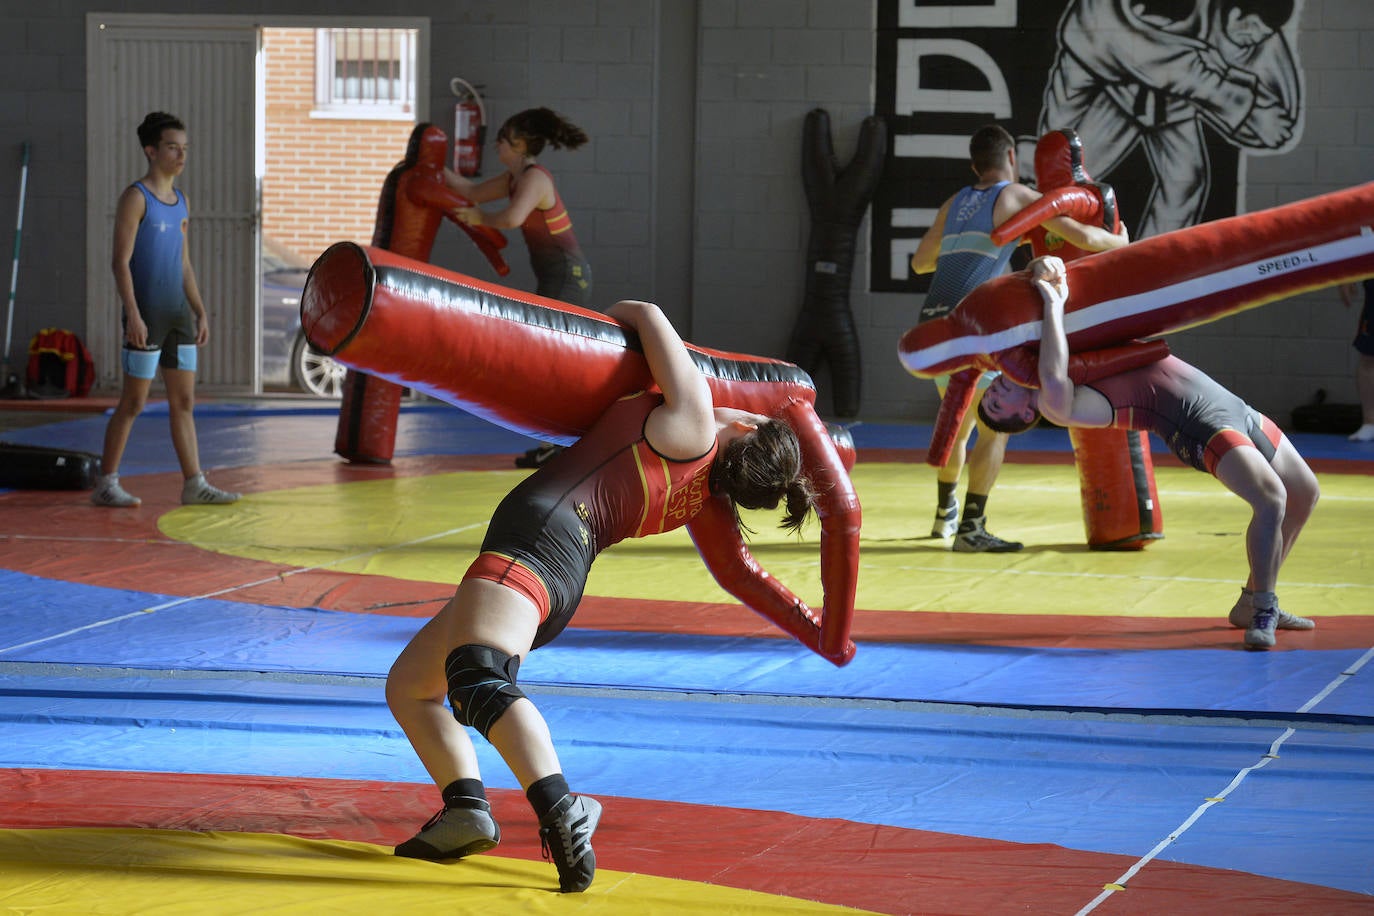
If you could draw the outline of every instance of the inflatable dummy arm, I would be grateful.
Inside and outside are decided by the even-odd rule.
[[[498,230],[489,226],[474,226],[463,222],[454,215],[456,210],[472,206],[472,202],[447,187],[443,180],[442,170],[425,169],[422,175],[418,166],[412,180],[406,184],[405,193],[414,204],[438,210],[455,223],[475,244],[500,276],[507,276],[511,269],[500,252],[507,244],[507,238]]]
[[[565,443],[575,440],[619,397],[653,384],[635,335],[600,313],[488,283],[377,248],[339,242],[325,251],[313,266],[301,300],[302,326],[311,345],[352,368],[429,394],[509,429]],[[709,502],[690,530],[716,580],[756,611],[838,666],[850,661],[855,650],[849,638],[857,580],[860,507],[845,465],[853,450],[843,451],[814,412],[814,384],[797,366],[781,361],[687,345],[712,390],[714,403],[783,418],[798,432],[805,468],[817,491],[824,604],[819,618],[752,561],[733,523]]]
[[[1114,232],[1118,223],[1114,191],[1109,184],[1086,183],[1058,188],[1050,191],[997,226],[990,235],[994,245],[1001,246],[1022,237],[1049,219],[1060,216],[1067,216],[1085,224],[1100,226]]]
[[[818,491],[818,513],[821,517],[821,573],[824,611],[819,618],[798,597],[760,567],[747,550],[728,498],[714,496],[686,527],[717,583],[734,597],[831,662],[841,666],[851,660],[856,648],[848,638],[850,614],[843,610],[856,591],[860,506],[847,473],[835,472],[852,461],[837,451],[834,440],[806,401],[792,401],[781,414],[797,431],[806,457],[805,471]]]
[[[1142,367],[1168,356],[1170,351],[1166,341],[1158,339],[1130,343],[1119,346],[1070,354],[1068,361],[1068,377],[1075,384],[1083,384]],[[1039,388],[1038,359],[1038,346],[1026,345],[1000,354],[997,358],[997,366],[1010,380],[1023,387]]]

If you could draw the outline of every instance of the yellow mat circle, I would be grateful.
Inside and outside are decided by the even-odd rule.
[[[1077,472],[1069,465],[1008,464],[1003,468],[989,508],[990,528],[999,535],[1026,542],[1025,550],[1012,554],[951,553],[948,542],[928,537],[934,505],[933,470],[921,464],[860,463],[852,475],[864,509],[857,608],[875,610],[1172,617],[1216,616],[1229,610],[1246,576],[1245,535],[1249,508],[1208,475],[1180,467],[1155,468],[1166,537],[1139,551],[1091,552],[1085,545]],[[293,566],[455,584],[477,553],[489,519],[499,500],[528,472],[514,470],[448,473],[251,493],[232,507],[182,507],[160,517],[163,533],[214,552]],[[1366,549],[1368,519],[1374,516],[1374,475],[1323,474],[1323,498],[1280,575],[1284,606],[1302,614],[1374,614],[1374,582]],[[690,602],[733,603],[707,572],[685,530],[617,544],[597,560],[586,591],[588,595]],[[778,513],[746,513],[752,551],[764,568],[815,607],[821,603],[818,552],[819,525],[809,521],[800,542],[777,529]]]
[[[254,913],[409,914],[476,914],[593,912],[629,916],[682,913],[815,914],[863,911],[728,887],[599,869],[591,888],[582,894],[560,895],[553,865],[484,854],[447,865],[393,856],[389,848],[359,842],[315,840],[275,834],[93,828],[0,830],[0,902],[15,911],[102,914],[194,913],[200,916]]]

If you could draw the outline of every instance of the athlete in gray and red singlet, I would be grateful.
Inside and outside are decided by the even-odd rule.
[[[1068,347],[1064,327],[1064,306],[1069,294],[1063,262],[1054,256],[1034,259],[1028,269],[1045,302],[1038,369],[1040,389],[1020,387],[1002,374],[985,393],[978,410],[985,424],[1012,434],[1032,427],[1041,414],[1061,426],[1114,427],[1154,431],[1187,464],[1210,473],[1251,506],[1252,516],[1246,535],[1250,577],[1228,619],[1235,626],[1245,628],[1244,645],[1257,650],[1275,646],[1275,628],[1312,630],[1314,621],[1279,610],[1275,593],[1278,572],[1320,496],[1317,478],[1284,434],[1272,422],[1195,367],[1173,357],[1084,384],[1074,384],[1068,377]]]

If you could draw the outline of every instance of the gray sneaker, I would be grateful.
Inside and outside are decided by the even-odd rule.
[[[1249,627],[1244,634],[1243,642],[1247,649],[1266,650],[1276,645],[1276,638],[1275,633],[1279,612],[1277,608],[1270,609],[1256,609]]]
[[[931,531],[931,538],[947,538],[956,533],[959,526],[959,506],[956,502],[948,506],[937,508],[933,525]]]
[[[91,501],[94,505],[104,507],[136,507],[141,505],[141,499],[127,492],[119,483],[117,474],[100,478],[91,496]]]
[[[184,482],[181,500],[182,504],[188,505],[203,504],[230,504],[238,501],[241,497],[240,493],[224,491],[207,482],[203,474],[198,474]]]
[[[541,820],[540,835],[544,858],[553,862],[558,870],[561,893],[582,892],[592,883],[595,871],[595,857],[591,842],[591,838],[598,825],[602,810],[602,805],[593,798],[568,794]]]
[[[444,808],[434,815],[414,837],[395,847],[394,855],[434,861],[456,859],[486,851],[497,846],[500,839],[500,831],[490,812],[490,805],[483,802],[479,808]]]
[[[953,546],[954,552],[979,552],[1002,553],[1020,551],[1023,547],[1023,543],[1007,541],[992,534],[986,530],[986,520],[985,515],[960,522]]]
[[[1254,615],[1254,610],[1252,593],[1244,590],[1228,616],[1229,623],[1235,628],[1249,629]],[[1314,620],[1285,612],[1278,608],[1276,628],[1281,629],[1303,631],[1315,629],[1316,624]]]

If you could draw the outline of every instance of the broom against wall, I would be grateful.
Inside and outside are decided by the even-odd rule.
[[[8,299],[3,365],[0,369],[0,381],[3,385],[3,397],[19,397],[19,375],[11,370],[10,359],[13,323],[22,235],[30,145],[27,140],[22,143],[22,157],[17,223],[14,241],[11,280]]]

